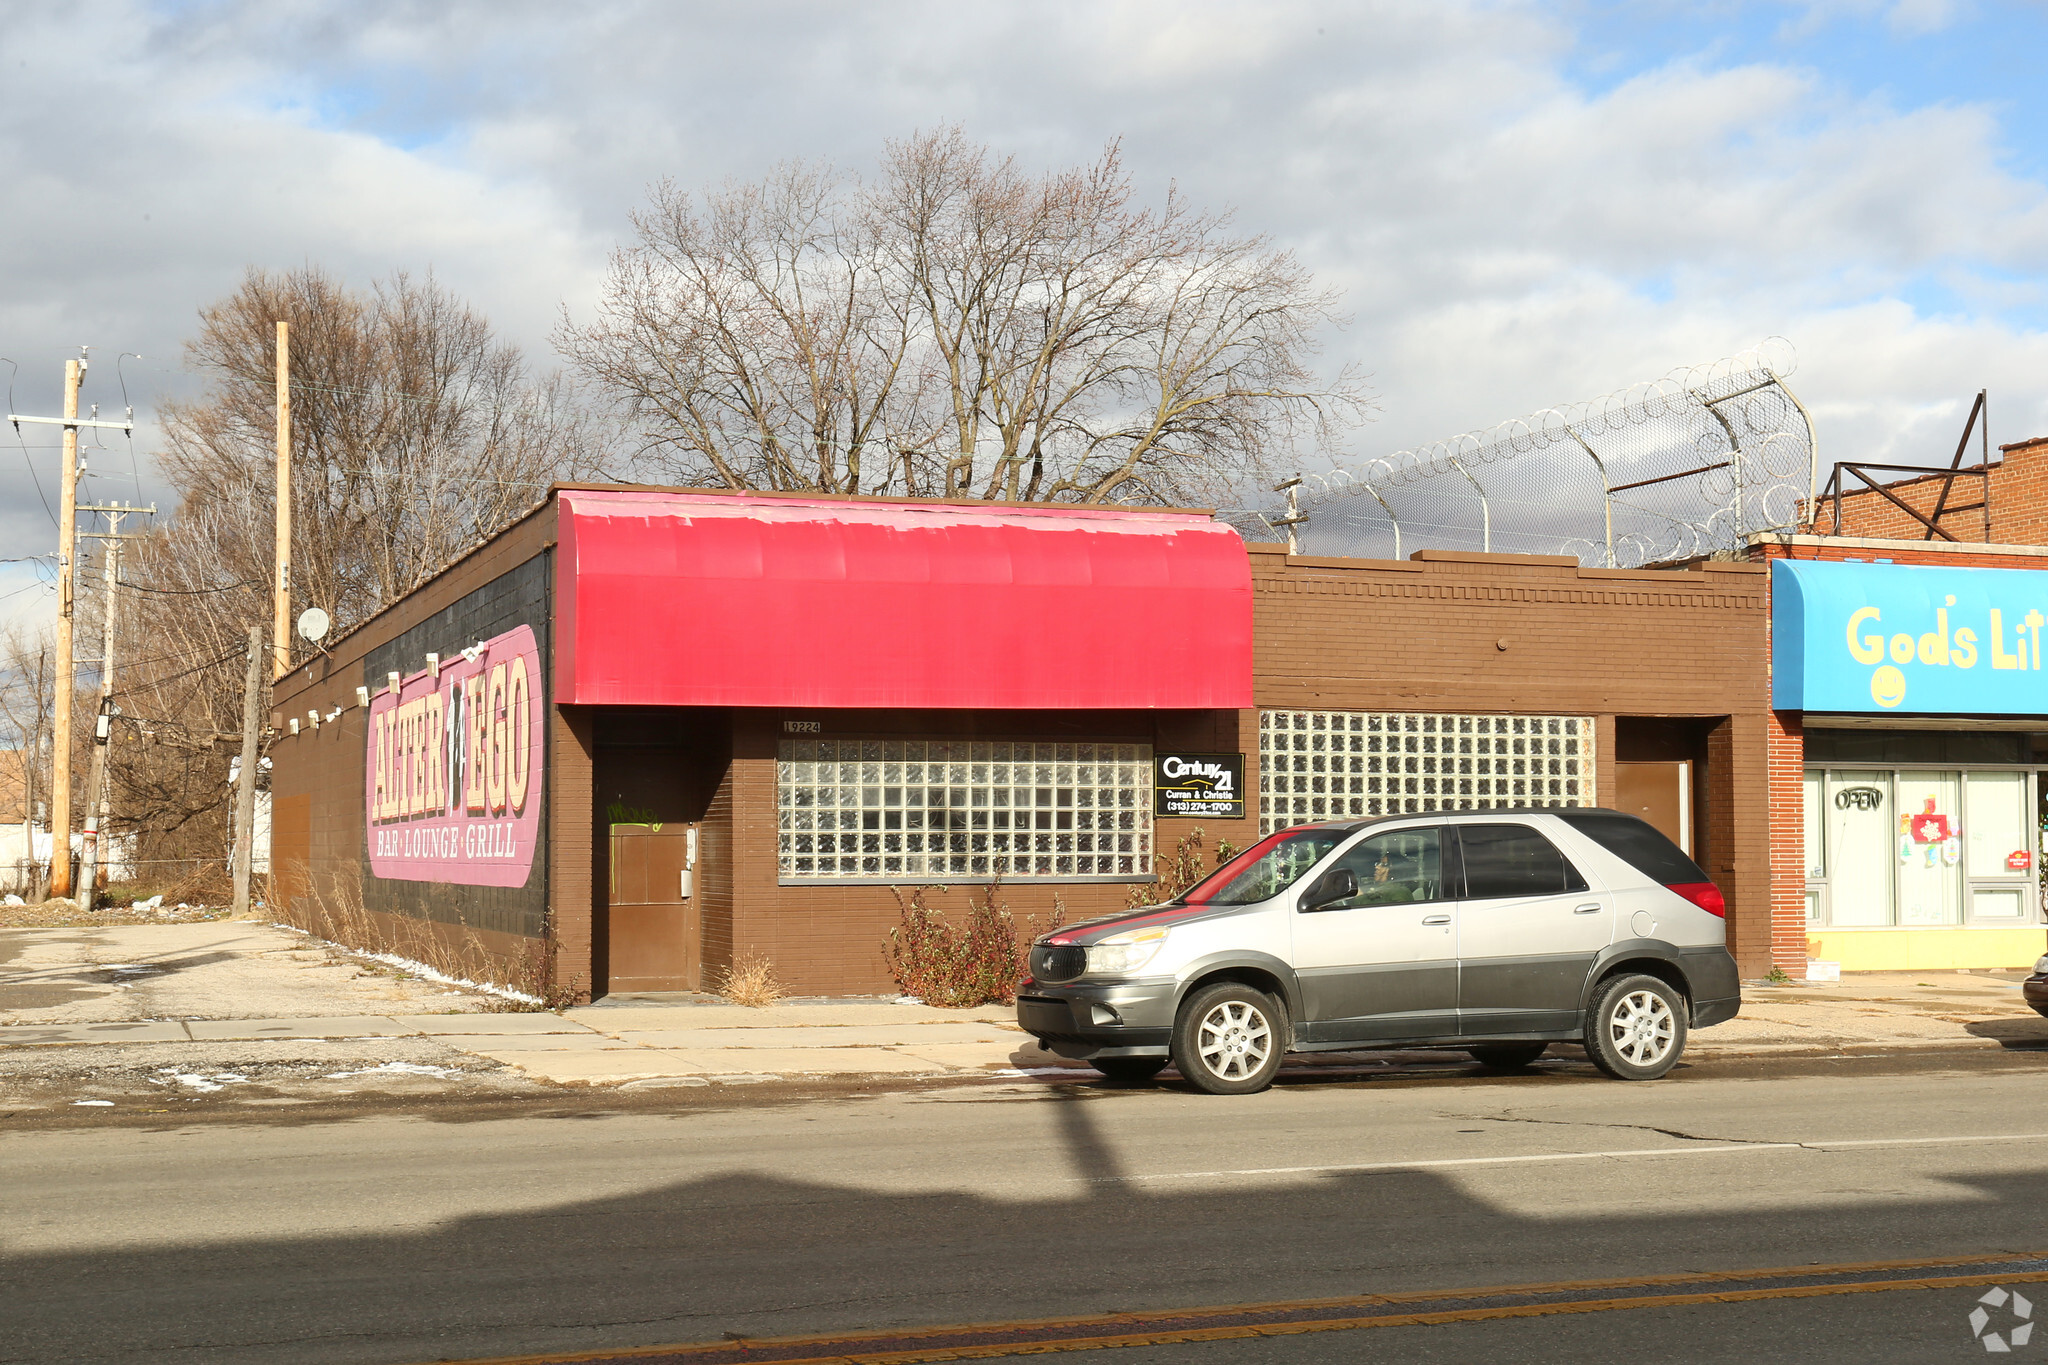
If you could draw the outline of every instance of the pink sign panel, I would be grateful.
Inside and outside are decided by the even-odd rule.
[[[506,887],[526,883],[539,837],[544,735],[540,662],[533,630],[523,625],[400,682],[398,689],[380,688],[370,706],[366,758],[366,824],[372,873],[383,879]]]

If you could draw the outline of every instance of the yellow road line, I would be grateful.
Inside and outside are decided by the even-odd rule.
[[[2048,1259],[2048,1252],[2027,1252],[1526,1284],[1084,1316],[758,1338],[471,1359],[458,1365],[559,1365],[668,1356],[686,1360],[744,1349],[753,1353],[823,1348],[824,1354],[779,1357],[774,1365],[895,1365],[1304,1334],[1383,1327],[1433,1325],[1619,1310],[2048,1281],[2048,1271],[1911,1276],[1833,1284],[1707,1289],[1675,1292],[1359,1316],[1358,1308],[1453,1300],[1701,1284],[1728,1285],[1755,1280],[1956,1269],[1982,1264]],[[1275,1323],[1235,1323],[1213,1327],[1163,1326],[1147,1331],[1144,1323],[1331,1309],[1332,1316]],[[1096,1329],[1126,1323],[1132,1330],[1113,1335],[1037,1336],[1027,1341],[969,1344],[945,1339],[999,1333]],[[926,1340],[928,1345],[862,1351],[860,1342]]]

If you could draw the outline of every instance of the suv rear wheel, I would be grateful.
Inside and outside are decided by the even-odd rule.
[[[1212,1094],[1245,1094],[1265,1089],[1273,1082],[1284,1054],[1288,1030],[1285,1012],[1276,1000],[1257,989],[1235,982],[1220,982],[1193,992],[1181,1005],[1170,1044],[1171,1059],[1184,1078],[1199,1089]]]
[[[1641,973],[1612,977],[1598,987],[1587,1021],[1583,1043],[1589,1057],[1600,1070],[1612,1078],[1627,1080],[1652,1080],[1662,1077],[1677,1063],[1688,1035],[1684,999],[1665,981]]]

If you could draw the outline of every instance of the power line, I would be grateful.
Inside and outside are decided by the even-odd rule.
[[[21,447],[24,459],[35,485],[39,498],[50,520],[54,525],[57,519],[40,484],[40,479],[28,454],[28,448],[21,436],[20,427],[17,422],[14,427],[18,443]],[[8,411],[14,411],[14,386],[15,378],[18,374],[18,364],[10,359],[1,356],[13,367],[10,376],[8,399]]]
[[[226,593],[246,587],[261,585],[265,580],[251,579],[220,587],[185,589],[155,588],[124,581],[122,587],[126,590],[167,595],[200,595]]]

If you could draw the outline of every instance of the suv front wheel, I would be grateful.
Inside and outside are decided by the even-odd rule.
[[[1586,1024],[1584,1043],[1588,1056],[1600,1070],[1612,1078],[1627,1080],[1655,1080],[1665,1075],[1678,1061],[1687,1037],[1685,1000],[1666,982],[1645,974],[1628,974],[1609,979],[1598,987]]]
[[[1247,1094],[1268,1088],[1278,1071],[1286,1048],[1288,1028],[1285,1010],[1273,997],[1238,982],[1221,982],[1195,991],[1181,1005],[1170,1043],[1171,1060],[1184,1078],[1199,1089],[1212,1094]]]

